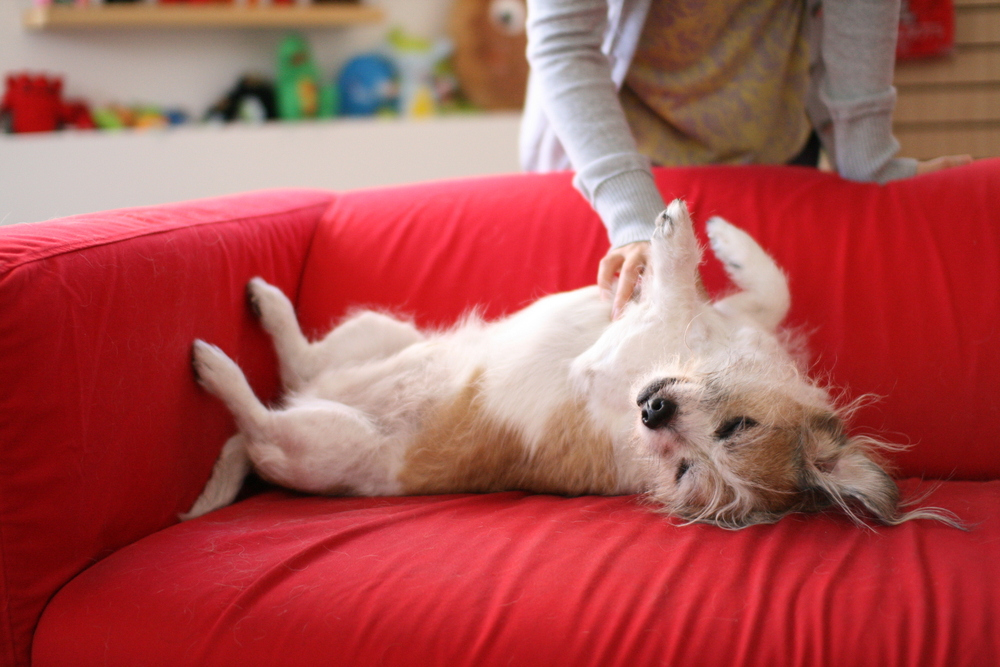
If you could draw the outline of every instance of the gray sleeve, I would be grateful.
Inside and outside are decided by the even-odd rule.
[[[639,153],[619,102],[608,58],[601,49],[608,22],[608,0],[528,0],[528,56],[544,112],[576,172],[574,185],[592,205],[606,226],[613,246],[650,239],[655,218],[665,205],[652,177],[648,160]]]
[[[900,5],[899,0],[822,0],[822,13],[814,19],[812,46],[814,53],[812,91],[809,106],[810,118],[840,176],[851,180],[885,182],[914,175],[916,171],[916,160],[896,157],[900,147],[892,132],[892,117],[897,93],[892,84]]]

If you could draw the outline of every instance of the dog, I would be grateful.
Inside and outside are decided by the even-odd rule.
[[[509,317],[488,324],[472,314],[450,330],[424,333],[408,322],[368,310],[346,320],[317,342],[309,342],[300,330],[292,304],[280,290],[255,277],[248,285],[248,301],[273,339],[286,392],[281,407],[270,409],[258,400],[239,367],[218,348],[198,339],[193,343],[193,365],[198,383],[228,406],[240,431],[225,444],[206,488],[183,519],[193,518],[233,502],[251,468],[269,482],[307,493],[376,496],[520,490],[569,496],[640,494],[656,507],[687,522],[706,522],[733,529],[836,506],[863,525],[865,514],[888,526],[919,518],[952,522],[942,510],[902,511],[898,487],[879,461],[880,442],[846,434],[844,409],[838,409],[829,391],[812,380],[779,327],[791,303],[786,277],[767,253],[746,233],[716,216],[706,223],[710,245],[738,290],[712,303],[700,283],[701,252],[686,205],[677,199],[658,218],[639,292],[617,320],[595,286],[547,296]]]

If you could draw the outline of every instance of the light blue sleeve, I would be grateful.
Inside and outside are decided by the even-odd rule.
[[[613,247],[649,239],[653,231],[655,217],[666,207],[653,179],[648,159],[639,153],[619,101],[610,62],[602,47],[608,28],[609,7],[607,0],[528,0],[528,57],[532,71],[532,91],[575,171],[574,185],[592,205],[606,225]]]

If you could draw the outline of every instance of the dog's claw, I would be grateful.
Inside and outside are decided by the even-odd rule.
[[[658,234],[662,236],[667,234],[671,230],[674,225],[674,221],[666,209],[657,216],[655,223],[655,229]]]
[[[190,349],[190,365],[196,382],[200,384],[201,382],[201,378],[199,370],[199,363],[196,352],[196,348],[198,344],[204,342],[199,339],[196,339]]]
[[[262,311],[256,294],[253,289],[253,281],[247,283],[245,290],[245,296],[248,307],[254,316],[258,319],[260,319],[262,315]]]

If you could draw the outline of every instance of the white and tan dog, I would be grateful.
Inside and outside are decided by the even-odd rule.
[[[789,513],[838,505],[856,517],[852,508],[863,507],[882,523],[893,524],[913,518],[948,519],[932,509],[902,513],[896,484],[873,459],[874,440],[848,437],[829,393],[808,378],[776,329],[790,307],[785,275],[749,235],[716,217],[707,224],[711,246],[740,291],[711,304],[700,286],[701,254],[685,204],[676,200],[658,219],[640,295],[615,322],[595,287],[548,296],[506,319],[488,324],[472,316],[448,332],[423,333],[407,322],[366,311],[342,323],[319,342],[309,343],[298,326],[292,304],[280,291],[258,278],[248,284],[249,298],[274,341],[286,392],[281,409],[269,409],[257,399],[239,367],[219,349],[199,340],[193,344],[194,369],[201,384],[230,408],[240,431],[225,444],[206,489],[185,518],[195,517],[232,502],[251,466],[267,481],[315,494],[388,495],[518,490],[569,495],[641,493],[676,516],[733,528],[777,519]]]

